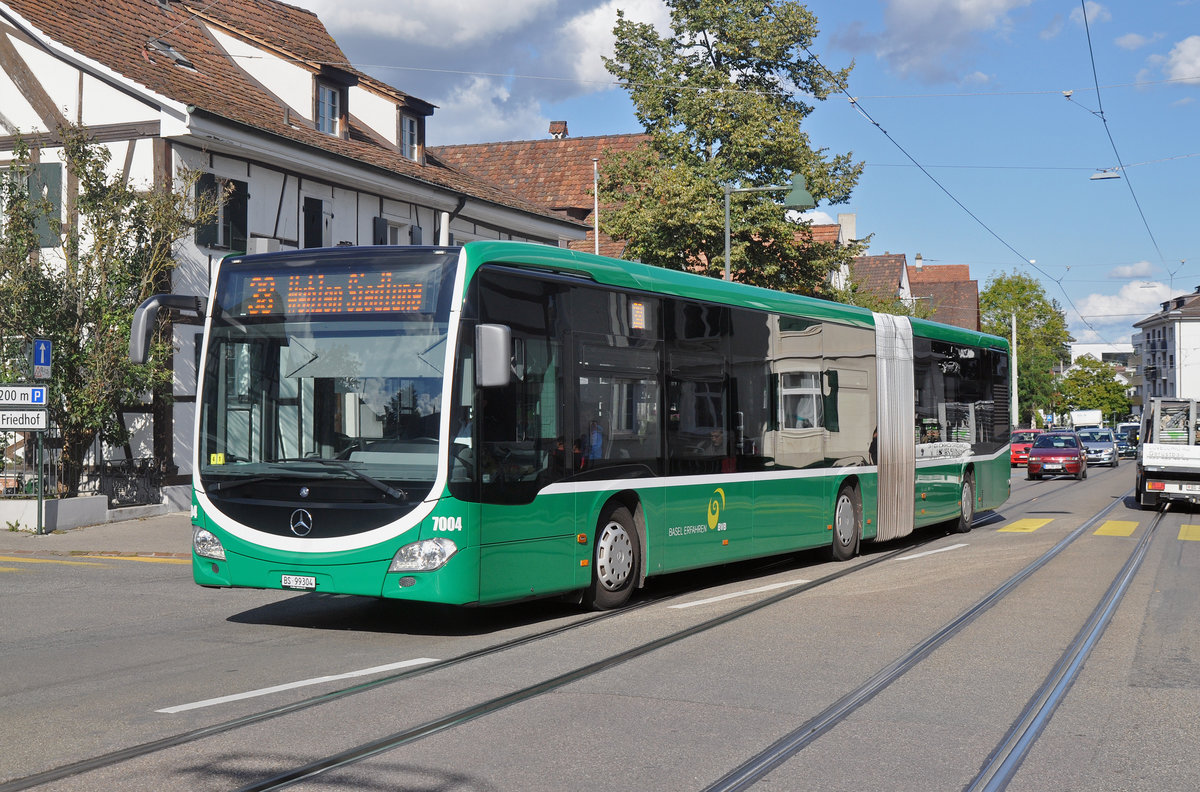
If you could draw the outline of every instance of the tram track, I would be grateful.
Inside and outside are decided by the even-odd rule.
[[[864,683],[712,784],[704,788],[704,792],[732,792],[749,789],[768,774],[851,716],[933,652],[1006,597],[1017,587],[1108,516],[1124,499],[1117,499],[1071,532],[1034,561],[1010,577],[970,607],[874,675]],[[1051,685],[1049,680],[1031,701],[1018,723],[989,759],[976,781],[985,781],[983,786],[970,785],[969,790],[1000,790],[1009,779],[1049,716],[1065,689],[1061,684]],[[1089,638],[1084,645],[1078,637],[1057,665],[1052,678],[1058,683],[1070,684],[1065,669],[1072,668],[1076,673],[1081,663],[1083,645],[1090,647],[1098,636],[1096,627],[1102,627],[1094,613],[1088,624],[1094,627],[1088,631]],[[1137,566],[1128,562],[1117,579],[1123,583],[1118,589],[1116,580],[1097,610],[1109,615],[1119,598],[1113,598],[1114,590],[1123,591]],[[1159,513],[1131,557],[1140,563],[1156,526],[1165,513]]]
[[[937,535],[920,544],[889,552],[844,570],[756,602],[521,689],[365,743],[239,787],[236,792],[271,792],[300,784],[496,712],[510,706],[527,701],[733,621],[850,574],[900,556],[943,536]],[[1123,497],[1112,502],[964,612],[921,641],[907,653],[889,664],[860,686],[711,785],[704,792],[749,789],[770,772],[841,723],[1004,598],[1122,504]],[[1011,504],[1016,510],[1069,485]],[[1018,762],[1016,750],[1003,752],[1003,757]],[[990,515],[978,516],[975,525],[988,520]]]

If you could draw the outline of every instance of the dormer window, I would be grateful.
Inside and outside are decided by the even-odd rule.
[[[344,88],[320,81],[317,85],[317,101],[316,126],[318,131],[327,134],[340,137],[342,133],[342,117],[344,105]]]
[[[401,136],[401,153],[404,157],[414,161],[420,162],[420,148],[419,121],[416,117],[402,113],[400,117]]]

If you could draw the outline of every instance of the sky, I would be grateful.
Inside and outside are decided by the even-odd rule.
[[[803,125],[813,146],[863,162],[865,170],[847,204],[817,205],[814,222],[833,222],[839,213],[855,213],[858,237],[870,235],[869,254],[900,253],[935,264],[967,264],[983,290],[994,276],[1020,271],[1035,278],[1066,313],[1071,334],[1080,342],[1129,344],[1134,322],[1158,311],[1162,301],[1200,288],[1200,19],[1200,0],[852,0],[813,0],[805,4],[819,21],[814,53],[828,68],[852,67],[846,92],[818,103]],[[642,132],[626,94],[605,70],[600,57],[611,53],[616,11],[669,32],[670,14],[662,0],[440,0],[434,3],[386,0],[290,0],[317,13],[356,68],[439,107],[426,126],[429,145],[547,138],[550,120],[566,120],[572,137]],[[1091,179],[1101,171],[1115,171],[1121,178]]]

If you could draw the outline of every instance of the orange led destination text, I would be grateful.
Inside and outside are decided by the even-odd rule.
[[[404,312],[420,311],[422,305],[422,284],[394,282],[392,272],[375,273],[353,273],[346,276],[344,282],[326,283],[326,274],[299,274],[286,276],[286,287],[280,291],[277,282],[285,279],[272,276],[257,276],[250,279],[250,297],[246,304],[246,313],[250,315],[283,314],[287,315],[337,313]]]

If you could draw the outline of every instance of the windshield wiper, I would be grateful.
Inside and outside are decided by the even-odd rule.
[[[287,458],[275,461],[282,463],[310,463],[338,468],[367,483],[391,497],[398,500],[405,501],[409,498],[404,490],[395,488],[353,467],[355,463],[345,460],[341,460],[318,457],[302,457],[298,458]]]
[[[239,479],[232,479],[210,483],[205,485],[206,492],[215,492],[228,489],[231,489],[254,483],[259,483],[269,481],[276,481],[287,478],[291,478],[291,476],[279,474],[274,474],[270,475],[257,475]]]

